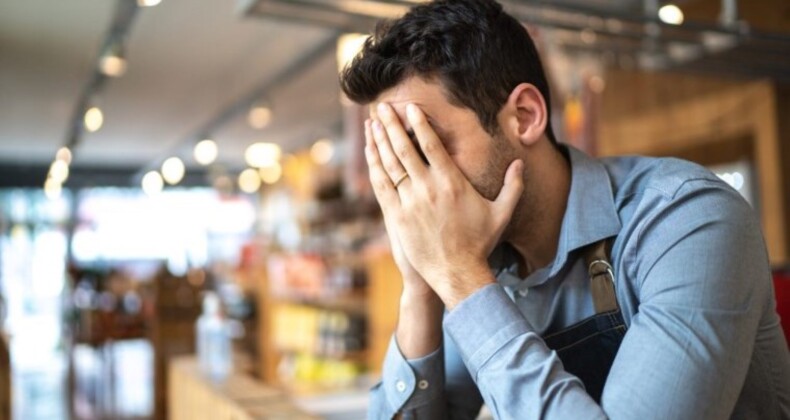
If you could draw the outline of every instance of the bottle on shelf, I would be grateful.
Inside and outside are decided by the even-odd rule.
[[[232,368],[232,362],[231,345],[228,324],[222,317],[220,313],[220,304],[218,296],[212,292],[207,292],[203,300],[203,311],[197,322],[196,329],[198,361],[201,371],[214,382],[222,382],[227,378]]]

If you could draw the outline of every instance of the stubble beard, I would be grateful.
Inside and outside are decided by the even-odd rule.
[[[470,181],[475,188],[482,196],[491,201],[494,201],[503,187],[506,173],[509,166],[513,161],[519,158],[516,150],[501,133],[493,135],[490,143],[491,157],[490,161],[481,174]],[[514,209],[509,222],[505,228],[501,236],[500,241],[506,240],[509,236],[520,223],[528,202],[529,192],[527,178],[528,168],[525,167],[523,174],[524,189]]]

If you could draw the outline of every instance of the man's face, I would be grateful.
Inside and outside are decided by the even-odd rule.
[[[490,200],[494,200],[502,187],[506,170],[509,164],[517,157],[515,148],[502,135],[492,136],[484,130],[475,113],[470,109],[456,106],[447,101],[444,90],[438,82],[427,81],[418,77],[411,77],[392,88],[382,93],[370,107],[371,118],[377,118],[375,105],[380,102],[389,103],[398,115],[405,129],[416,143],[412,129],[406,117],[406,105],[412,103],[418,106],[424,113],[451,158],[465,176],[480,194]]]

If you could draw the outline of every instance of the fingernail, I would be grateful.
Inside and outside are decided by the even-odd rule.
[[[372,123],[374,131],[380,132],[382,129],[381,123],[377,120],[376,120]]]
[[[386,103],[381,102],[381,103],[378,104],[378,110],[380,113],[384,113],[388,112],[388,108]]]

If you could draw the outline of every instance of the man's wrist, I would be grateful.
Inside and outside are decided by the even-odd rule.
[[[494,284],[496,281],[487,264],[476,264],[454,270],[447,274],[443,284],[442,290],[439,294],[444,304],[449,312],[464,300],[487,285]]]
[[[435,351],[441,345],[442,331],[441,325],[444,309],[441,299],[428,287],[429,293],[425,293],[423,289],[418,287],[416,291],[404,286],[404,291],[401,296],[399,312],[400,310],[398,325],[396,329],[396,338],[402,354],[407,359],[413,359],[423,357]]]
[[[426,288],[409,286],[404,285],[400,301],[401,308],[406,306],[413,308],[429,309],[433,311],[441,313],[443,310],[443,303],[439,296],[431,288],[426,285]]]

